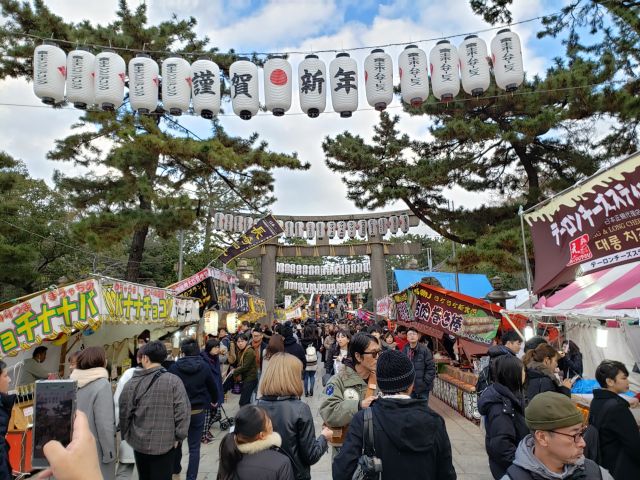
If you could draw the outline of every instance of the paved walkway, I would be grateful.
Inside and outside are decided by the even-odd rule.
[[[430,401],[430,406],[445,419],[447,429],[452,446],[454,466],[459,480],[492,480],[484,445],[484,436],[477,426],[437,399],[432,397]],[[225,433],[219,430],[219,424],[216,424],[212,430],[216,438],[214,442],[208,445],[202,445],[200,466],[198,480],[215,480],[218,467],[218,454],[219,444]],[[331,458],[328,452],[311,470],[313,480],[331,480]],[[324,396],[318,379],[314,397],[305,398],[315,416],[316,433],[320,433],[322,421],[317,412]],[[225,409],[228,415],[233,416],[238,408],[239,396],[230,394]],[[186,441],[183,447],[183,472],[180,479],[184,480],[188,461]],[[133,479],[137,480],[136,474]]]

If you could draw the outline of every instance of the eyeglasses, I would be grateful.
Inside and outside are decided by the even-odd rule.
[[[583,438],[585,433],[587,429],[586,425],[577,433],[573,435],[551,430],[551,432],[565,436],[573,438],[574,442],[576,444]]]
[[[365,354],[372,355],[373,360],[374,359],[377,359],[380,354],[381,354],[381,350],[374,350],[376,351],[368,352],[366,351],[362,353]]]

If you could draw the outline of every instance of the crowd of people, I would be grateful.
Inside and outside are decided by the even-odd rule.
[[[356,471],[365,473],[361,478],[398,479],[456,479],[452,449],[443,418],[429,407],[429,398],[437,371],[428,338],[414,328],[400,327],[390,332],[385,325],[319,325],[309,320],[304,326],[288,322],[271,327],[242,323],[233,336],[223,328],[209,335],[202,347],[192,337],[181,341],[179,358],[169,361],[166,345],[144,334],[135,352],[135,367],[124,372],[112,398],[103,348],[88,347],[74,357],[71,378],[78,382],[78,409],[73,440],[66,449],[53,441],[44,449],[52,467],[41,474],[63,480],[131,479],[135,467],[140,480],[168,480],[180,478],[184,441],[188,446],[187,480],[198,478],[201,445],[213,441],[212,426],[219,418],[227,392],[239,393],[239,408],[232,428],[219,443],[218,480],[271,479],[310,480],[312,466],[326,454],[331,455],[333,479],[351,479]],[[595,391],[587,429],[581,413],[570,399],[571,385],[584,373],[579,346],[568,340],[559,352],[543,338],[535,337],[524,344],[516,331],[507,331],[489,352],[490,363],[479,375],[477,388],[490,470],[495,479],[640,479],[640,435],[627,402],[618,396],[629,389],[628,372],[623,363],[605,360],[594,373],[601,388]],[[0,362],[0,430],[12,405],[5,387],[6,368]],[[303,398],[316,396],[322,383],[319,411],[313,412]],[[314,425],[314,413],[321,416],[324,425],[318,435]],[[7,470],[6,448],[0,441],[0,452],[6,455],[0,474]],[[120,431],[121,445],[116,449],[116,429]]]

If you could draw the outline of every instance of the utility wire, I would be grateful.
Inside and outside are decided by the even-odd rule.
[[[457,33],[443,36],[427,38],[419,40],[406,42],[399,42],[376,45],[334,49],[313,50],[309,51],[251,52],[243,52],[235,54],[238,56],[250,56],[291,55],[301,55],[323,53],[332,53],[365,50],[377,48],[384,48],[414,44],[433,42],[445,39],[464,37],[469,35],[489,32],[505,28],[529,23],[563,13],[560,11],[522,20],[462,33]],[[210,55],[215,52],[209,51],[176,51],[174,52],[162,50],[137,49],[125,47],[116,47],[109,45],[90,44],[50,37],[45,37],[28,33],[21,31],[15,31],[5,30],[5,35],[27,38],[42,41],[52,41],[69,45],[91,47],[97,50],[111,49],[110,50],[138,53],[156,54],[162,56],[169,56],[177,54],[187,57],[193,57],[206,55]]]

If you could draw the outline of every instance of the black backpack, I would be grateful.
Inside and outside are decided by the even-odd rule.
[[[602,480],[602,472],[598,464],[589,459],[585,459],[584,468],[584,475],[577,477],[586,480]],[[517,465],[513,464],[507,469],[507,476],[512,480],[533,480],[540,477],[533,477],[529,471]],[[567,478],[573,478],[572,476]]]

